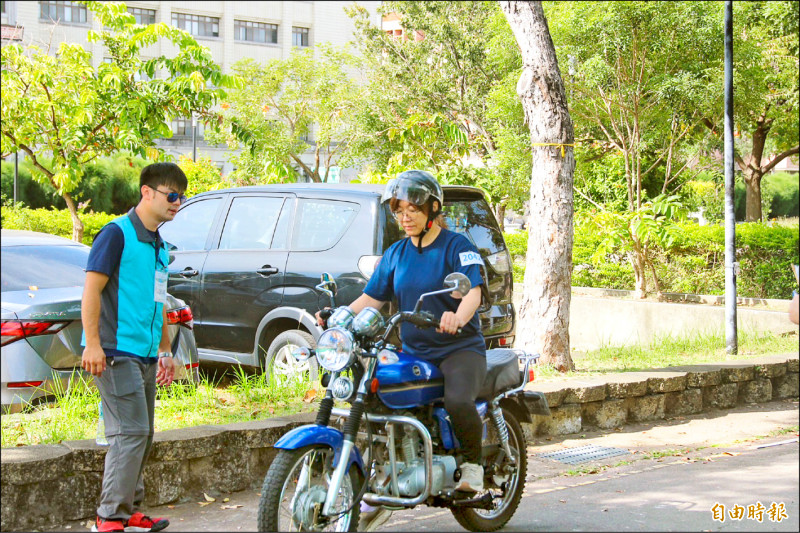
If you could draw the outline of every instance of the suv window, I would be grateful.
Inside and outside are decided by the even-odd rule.
[[[295,227],[293,237],[293,250],[323,250],[331,247],[338,242],[353,220],[359,209],[359,204],[348,202],[312,199],[301,199],[298,203]]]
[[[274,233],[284,200],[282,197],[237,197],[233,199],[223,228],[219,245],[219,249],[267,249],[271,247]]]
[[[216,214],[221,198],[213,198],[206,200],[201,200],[185,206],[178,212],[173,220],[162,225],[158,230],[165,241],[173,245],[180,251],[195,251],[204,250],[208,235]]]
[[[492,212],[486,208],[486,202],[478,200],[469,201],[463,200],[445,204],[443,212],[448,228],[452,231],[464,234],[470,239],[477,248],[487,250],[490,255],[506,249],[502,234],[494,227],[496,223]]]

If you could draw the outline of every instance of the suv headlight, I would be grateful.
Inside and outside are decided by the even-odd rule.
[[[328,371],[335,372],[341,371],[349,365],[352,359],[355,344],[352,334],[344,328],[338,327],[334,327],[325,331],[319,338],[317,342],[316,355],[319,364]]]

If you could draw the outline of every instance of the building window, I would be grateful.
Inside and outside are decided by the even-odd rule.
[[[309,47],[309,29],[301,27],[292,27],[292,45],[296,47]]]
[[[72,1],[40,1],[40,19],[47,20],[53,22],[78,23],[87,23],[87,8]]]
[[[173,25],[190,33],[191,35],[199,37],[219,37],[219,18],[179,13],[172,13],[172,23]]]
[[[128,12],[134,16],[137,24],[144,25],[148,25],[155,24],[156,20],[156,12],[155,10],[140,8],[128,7]]]
[[[277,44],[278,40],[278,24],[270,24],[248,21],[234,20],[234,30],[235,40],[242,41]]]
[[[192,120],[190,116],[189,118],[177,118],[172,120],[171,127],[174,137],[192,137]],[[199,140],[203,140],[204,130],[204,124],[198,120],[197,125],[197,137]]]

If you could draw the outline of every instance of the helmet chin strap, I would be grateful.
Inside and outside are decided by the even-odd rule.
[[[418,253],[422,255],[422,242],[425,235],[429,232],[433,225],[435,219],[438,215],[440,211],[433,211],[433,207],[432,202],[430,208],[425,227],[424,228],[419,235],[418,239],[417,248]]]

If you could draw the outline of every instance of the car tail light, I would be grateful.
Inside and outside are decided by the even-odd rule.
[[[4,346],[23,338],[56,333],[68,325],[68,321],[64,322],[16,320],[3,321],[0,327],[2,331],[2,339],[0,345]]]
[[[29,388],[40,387],[43,383],[43,381],[26,381],[22,382],[9,382],[7,385],[8,388]]]
[[[535,375],[534,370],[533,368],[529,368],[528,373],[528,382],[533,382],[535,379]]]
[[[511,336],[512,337],[502,337],[498,339],[498,343],[501,347],[505,346],[509,346],[513,345],[513,344],[515,337]]]
[[[189,329],[193,329],[193,316],[191,310],[188,306],[173,309],[167,312],[167,319],[169,324],[176,324],[181,325]]]

